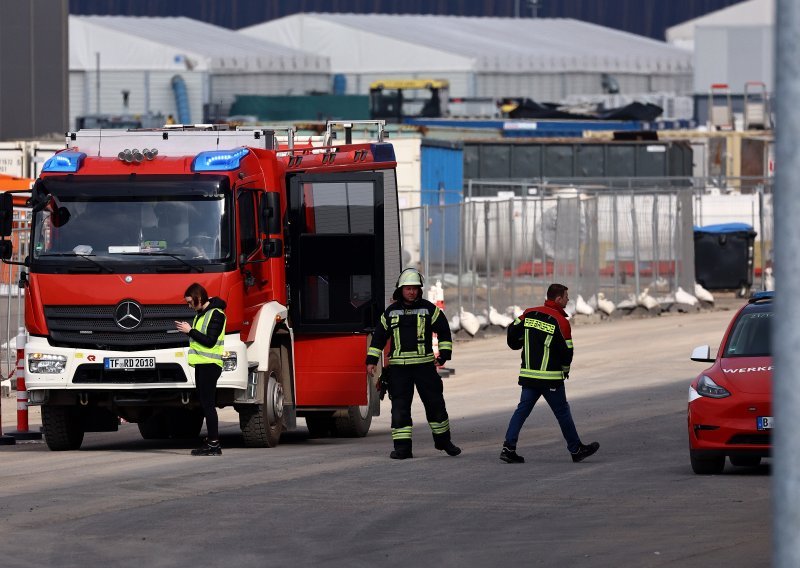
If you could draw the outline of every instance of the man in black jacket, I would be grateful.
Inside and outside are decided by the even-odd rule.
[[[424,406],[427,419],[432,430],[435,447],[451,456],[458,456],[462,450],[452,443],[448,416],[443,395],[443,383],[435,368],[436,361],[432,346],[432,334],[436,332],[439,343],[439,365],[450,359],[452,350],[452,339],[446,316],[436,305],[422,298],[423,277],[416,269],[406,269],[399,276],[393,296],[394,302],[388,306],[377,325],[366,358],[367,373],[373,375],[386,342],[390,341],[389,363],[391,374],[388,390],[392,404],[392,434],[394,449],[389,456],[393,459],[412,458],[412,428],[411,407],[415,385]]]
[[[547,291],[547,300],[543,306],[528,309],[510,325],[507,331],[507,343],[512,350],[522,349],[521,364],[518,381],[522,388],[520,402],[510,421],[501,453],[499,458],[508,463],[524,463],[524,458],[516,453],[516,446],[521,428],[539,398],[543,396],[557,419],[573,461],[578,462],[595,453],[600,446],[596,441],[586,446],[580,441],[567,400],[564,381],[568,378],[573,355],[573,345],[570,326],[564,309],[569,300],[568,288],[561,284],[551,284]]]

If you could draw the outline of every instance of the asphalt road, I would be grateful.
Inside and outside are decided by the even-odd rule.
[[[600,452],[582,463],[572,464],[551,411],[541,400],[523,430],[518,449],[527,463],[513,466],[497,460],[505,428],[518,399],[518,353],[509,351],[502,336],[455,343],[454,375],[444,381],[454,440],[465,452],[454,459],[434,449],[419,399],[415,400],[414,460],[390,461],[389,402],[364,439],[308,439],[305,427],[284,435],[279,448],[261,450],[243,448],[234,411],[222,411],[223,457],[189,457],[192,445],[141,440],[135,425],[124,425],[119,433],[88,434],[81,451],[54,453],[39,441],[0,447],[0,532],[4,544],[0,557],[3,567],[26,566],[252,566],[285,565],[473,566],[646,567],[769,566],[771,556],[770,461],[757,468],[727,468],[721,476],[695,476],[690,470],[685,427],[688,383],[704,366],[688,360],[692,347],[705,343],[717,345],[732,312],[720,311],[575,326],[576,359],[566,388],[583,442],[600,441]],[[13,400],[3,399],[4,430],[14,429]],[[31,412],[31,425],[35,428],[39,413]]]

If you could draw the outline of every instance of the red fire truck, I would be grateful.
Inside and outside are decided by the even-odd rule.
[[[193,313],[183,301],[184,290],[195,281],[227,303],[224,366],[217,390],[217,405],[236,409],[246,446],[274,447],[284,430],[296,427],[296,417],[304,417],[312,435],[365,436],[380,404],[363,366],[370,331],[389,297],[401,263],[394,149],[385,139],[383,121],[329,122],[324,140],[296,144],[292,129],[220,129],[204,125],[142,130],[83,130],[67,134],[67,147],[46,162],[31,191],[32,233],[21,279],[25,290],[25,380],[31,405],[41,405],[44,435],[50,450],[79,449],[85,432],[116,431],[121,419],[137,424],[143,438],[197,437],[204,419],[195,395],[193,369],[187,365],[187,337],[175,330],[174,320],[192,321]],[[0,196],[0,255],[6,263],[11,257],[12,198]],[[353,129],[376,133],[366,142],[353,143]]]

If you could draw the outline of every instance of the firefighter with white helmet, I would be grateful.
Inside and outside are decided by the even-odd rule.
[[[462,450],[452,443],[448,416],[443,395],[443,384],[435,365],[437,361],[432,348],[432,334],[437,333],[439,344],[439,364],[451,359],[452,339],[446,316],[436,305],[422,298],[423,277],[415,268],[404,269],[398,278],[393,296],[394,302],[383,312],[377,325],[366,357],[367,373],[373,375],[387,341],[391,341],[388,362],[389,381],[388,390],[392,404],[392,417],[391,424],[394,449],[389,456],[394,459],[412,458],[412,428],[411,407],[415,386],[425,408],[427,419],[432,431],[435,447],[451,456],[458,456]]]

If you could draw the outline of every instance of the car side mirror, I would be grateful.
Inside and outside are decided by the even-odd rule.
[[[702,362],[706,362],[710,363],[715,361],[715,359],[711,357],[711,349],[709,345],[703,345],[694,348],[690,357],[691,361]]]

